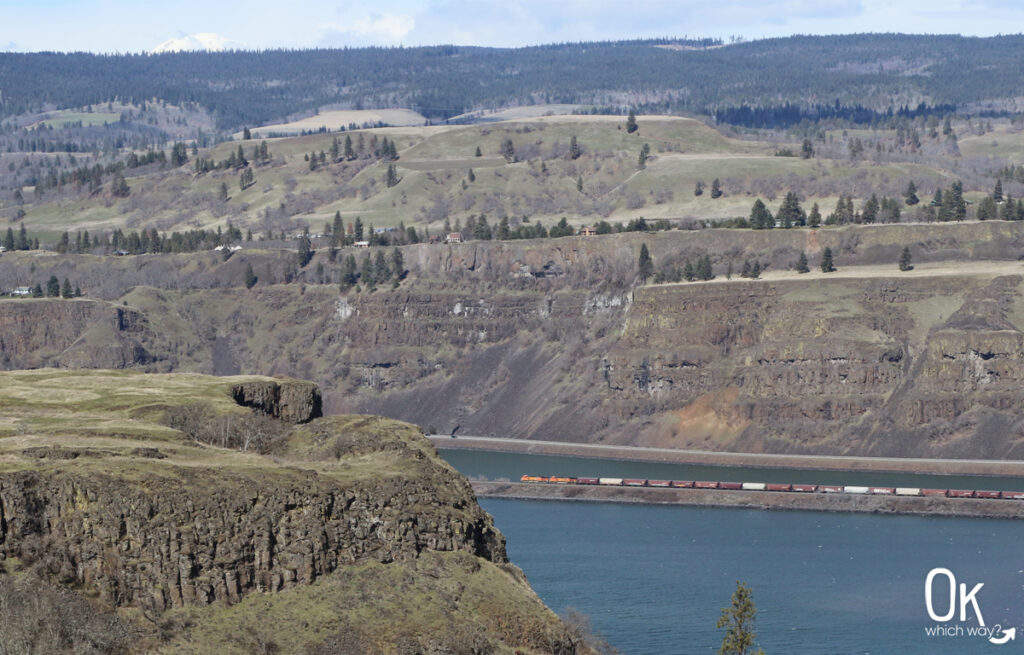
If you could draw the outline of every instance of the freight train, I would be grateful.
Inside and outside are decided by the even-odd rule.
[[[905,497],[923,496],[934,497],[1024,500],[1024,491],[1002,491],[869,486],[794,484],[783,483],[692,481],[599,477],[571,477],[522,475],[520,482],[529,483],[631,487],[680,488],[711,490],[736,490],[776,492],[869,495],[891,495]]]

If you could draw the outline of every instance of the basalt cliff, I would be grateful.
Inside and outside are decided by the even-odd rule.
[[[222,652],[339,653],[407,652],[524,652],[566,654],[585,651],[577,636],[540,603],[518,570],[507,563],[504,540],[462,476],[446,465],[414,426],[371,416],[320,417],[319,390],[312,384],[292,380],[100,371],[72,372],[46,369],[0,374],[0,620],[1,652]],[[385,616],[403,611],[417,616],[396,623]]]
[[[59,276],[72,264],[82,276],[100,266],[117,269],[96,284],[101,299],[0,301],[0,354],[7,366],[99,366],[231,374],[260,371],[315,380],[323,387],[325,409],[384,414],[443,432],[738,451],[970,458],[1017,458],[1021,453],[1024,367],[1024,225],[1001,222],[963,224],[868,226],[815,230],[702,230],[513,242],[417,245],[403,248],[409,276],[396,288],[339,290],[324,250],[288,285],[279,277],[288,253],[244,251],[226,262],[209,255],[107,258],[0,258],[0,273],[17,278],[32,263]],[[639,245],[648,244],[658,271],[709,255],[717,278],[703,283],[639,284],[635,275]],[[826,246],[834,251],[838,272],[799,275],[788,269],[802,251],[815,263]],[[768,273],[757,281],[726,275],[750,259],[768,265]],[[261,282],[248,291],[240,284],[245,262],[261,273]],[[914,269],[903,273],[895,266],[904,245],[914,254]]]

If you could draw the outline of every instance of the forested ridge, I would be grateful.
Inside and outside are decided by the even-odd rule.
[[[155,99],[176,105],[195,104],[214,115],[221,130],[263,124],[332,104],[354,108],[404,107],[415,109],[432,120],[444,120],[470,111],[536,103],[571,103],[616,110],[634,106],[646,112],[690,112],[728,115],[735,107],[824,106],[839,104],[883,113],[921,105],[955,105],[960,112],[1015,112],[1023,89],[1018,64],[1024,53],[1024,35],[984,38],[888,34],[799,36],[722,45],[716,42],[664,40],[563,44],[511,49],[455,46],[102,55],[79,53],[0,53],[0,119],[53,107],[66,108],[115,101],[138,103]]]

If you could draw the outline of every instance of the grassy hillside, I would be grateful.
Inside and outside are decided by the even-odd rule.
[[[918,220],[935,190],[962,179],[967,200],[976,203],[991,191],[1000,172],[1024,151],[1024,137],[1011,122],[952,121],[956,144],[938,130],[933,137],[923,119],[907,127],[919,133],[920,146],[909,145],[903,133],[891,129],[818,132],[810,135],[814,157],[776,156],[801,150],[800,134],[740,133],[681,117],[642,116],[636,133],[627,133],[621,116],[547,116],[474,125],[383,128],[267,140],[269,161],[256,161],[253,151],[260,141],[230,142],[199,151],[179,168],[153,165],[125,171],[128,197],[112,196],[110,175],[96,192],[70,185],[60,190],[20,186],[19,197],[0,195],[1,211],[24,222],[32,233],[52,242],[63,232],[156,228],[163,232],[233,224],[260,235],[296,232],[306,226],[316,233],[339,212],[347,225],[359,217],[365,226],[412,226],[436,234],[473,216],[485,215],[492,224],[506,218],[513,228],[525,220],[551,225],[564,217],[574,226],[639,218],[710,222],[748,215],[753,201],[761,197],[774,212],[787,192],[795,192],[806,210],[816,203],[824,216],[833,210],[840,195],[852,196],[859,210],[871,196],[892,198],[902,209],[901,221]],[[196,174],[195,158],[223,163],[240,149],[249,161],[255,182],[242,189],[238,167]],[[389,162],[375,157],[385,138],[396,145],[397,185],[385,183]],[[329,154],[336,139],[340,149],[349,138],[356,158],[335,160]],[[1004,192],[1019,198],[1024,186],[1014,175],[1002,177]],[[903,193],[912,181],[922,202],[913,206],[904,204]],[[575,136],[580,155],[571,159],[568,147]],[[712,181],[719,180],[722,197],[711,198]],[[645,145],[650,155],[642,165],[638,158]],[[32,181],[19,167],[12,175]],[[512,153],[503,152],[504,142],[511,142]]]

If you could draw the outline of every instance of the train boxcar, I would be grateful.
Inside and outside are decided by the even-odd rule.
[[[974,490],[949,489],[947,492],[947,496],[953,498],[970,498],[974,497]]]
[[[899,496],[921,496],[921,489],[915,488],[897,487],[895,490],[895,494]]]
[[[975,497],[979,498],[992,499],[996,499],[1000,498],[1000,491],[982,490],[977,490],[975,493]]]
[[[836,485],[820,485],[817,490],[822,493],[843,493],[844,487]]]
[[[647,480],[645,479],[622,479],[622,486],[647,486]]]
[[[729,490],[741,490],[743,487],[742,483],[738,482],[718,482],[718,489]]]
[[[778,492],[787,492],[792,491],[792,485],[788,484],[778,483],[768,483],[765,487],[767,491]]]
[[[671,485],[669,480],[648,480],[648,486],[655,487],[670,487]]]
[[[939,496],[943,497],[947,496],[948,490],[944,489],[924,488],[926,489],[922,489],[921,494],[924,496]]]
[[[621,486],[623,483],[623,478],[618,478],[602,477],[598,479],[600,485],[609,486]]]
[[[742,490],[755,491],[765,491],[767,486],[765,483],[746,482],[742,483]]]
[[[794,492],[809,493],[813,493],[819,490],[818,486],[809,484],[793,484],[790,489]]]
[[[869,487],[869,493],[873,495],[891,495],[895,494],[895,488],[885,487]]]
[[[843,493],[850,494],[865,494],[869,493],[869,487],[863,486],[846,485],[842,489]]]
[[[1001,495],[1003,499],[1016,500],[1024,500],[1024,492],[1020,491],[1003,491]]]
[[[694,481],[687,481],[673,480],[670,485],[675,488],[694,488]]]
[[[599,484],[599,478],[593,477],[578,477],[576,483],[582,485],[595,485]]]
[[[719,486],[719,482],[701,481],[694,481],[694,488],[701,489],[717,489]]]

